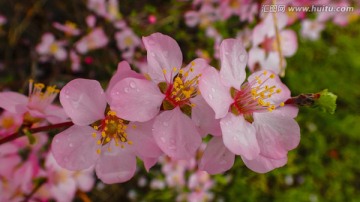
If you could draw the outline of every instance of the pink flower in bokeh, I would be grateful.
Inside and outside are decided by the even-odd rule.
[[[54,35],[50,33],[46,33],[42,35],[41,43],[36,46],[36,49],[37,53],[41,55],[43,60],[45,60],[49,59],[47,58],[52,56],[53,57],[57,60],[62,61],[66,59],[67,58],[67,54],[65,48],[64,49],[65,42],[61,41],[56,41]]]
[[[54,22],[53,25],[55,28],[63,32],[67,35],[72,36],[77,36],[81,33],[79,29],[77,27],[75,23],[68,21],[66,22],[64,23],[66,24],[61,24],[57,22]]]
[[[94,29],[89,33],[78,41],[75,45],[77,51],[82,54],[85,54],[90,51],[93,50],[101,48],[107,45],[108,41],[108,38],[105,33],[103,29],[99,27],[98,27]]]
[[[117,43],[117,46],[122,53],[122,57],[127,60],[127,61],[132,60],[135,50],[137,47],[141,46],[141,41],[139,37],[129,28],[126,28],[122,30],[115,33],[115,39]]]
[[[45,89],[45,85],[41,83],[35,83],[30,79],[29,86],[29,97],[19,93],[13,92],[0,92],[0,107],[9,112],[23,115],[23,119],[30,122],[35,121],[34,118],[47,119],[51,123],[58,123],[66,120],[67,117],[62,108],[52,104],[57,95],[59,91],[55,86],[48,86],[44,92],[43,89]]]
[[[145,74],[151,80],[131,78],[124,79],[116,84],[111,91],[111,96],[112,100],[110,104],[113,110],[122,117],[128,120],[144,122],[149,120],[155,117],[153,128],[153,135],[160,148],[169,156],[176,159],[188,159],[193,157],[201,142],[201,137],[196,124],[206,124],[211,127],[211,133],[215,133],[219,124],[212,116],[214,112],[211,110],[203,110],[202,107],[208,107],[198,94],[198,80],[201,75],[202,70],[208,66],[205,60],[201,59],[197,59],[192,62],[185,68],[181,68],[182,64],[182,54],[180,48],[174,39],[160,33],[155,33],[147,37],[142,37],[147,51],[147,58],[149,66]],[[197,120],[207,116],[207,121]],[[165,110],[159,114],[160,108]],[[195,115],[200,112],[202,115]],[[207,130],[206,125],[203,129]],[[188,116],[191,112],[191,118]]]
[[[71,70],[74,72],[79,72],[81,69],[81,60],[80,56],[75,52],[77,51],[71,50],[70,53],[71,66]]]
[[[199,24],[201,28],[202,27],[205,28],[211,25],[218,17],[217,11],[212,5],[208,4],[203,4],[200,9],[199,11],[189,11],[185,13],[185,23],[190,27],[194,27]]]
[[[1,14],[0,16],[0,26],[1,26],[7,23],[7,21],[6,17],[2,16]]]
[[[1,114],[0,119],[0,137],[3,137],[11,134],[17,131],[20,126],[21,126],[23,119],[22,114],[12,113],[8,111],[5,111]]]
[[[263,173],[284,165],[287,160],[287,152],[298,145],[300,138],[300,129],[294,118],[297,114],[298,109],[292,106],[284,106],[284,102],[290,97],[290,91],[280,80],[274,73],[266,71],[260,71],[253,73],[245,82],[245,68],[247,61],[247,55],[245,50],[240,41],[233,39],[227,39],[222,42],[220,49],[221,68],[220,73],[215,68],[208,68],[203,74],[200,80],[199,87],[204,98],[208,104],[212,107],[216,114],[216,118],[221,119],[220,123],[222,132],[224,145],[233,153],[241,156],[245,164],[251,169],[257,172]],[[217,146],[213,147],[220,150]]]
[[[77,190],[80,190],[86,192],[90,191],[94,187],[95,179],[93,173],[93,168],[88,169],[80,171],[71,171],[64,169],[57,164],[52,154],[50,153],[46,156],[45,166],[45,170],[43,170],[41,176],[46,177],[47,181],[38,191],[34,197],[45,199],[44,200],[51,198],[57,200],[55,201],[69,202],[73,201]]]
[[[262,22],[255,26],[252,37],[252,42],[253,46],[249,52],[249,57],[248,64],[251,71],[256,71],[262,69],[271,70],[277,74],[281,74],[280,63],[279,49],[277,41],[273,15],[267,15]],[[287,18],[286,14],[281,13],[277,13],[277,25],[279,32],[280,42],[282,53],[282,57],[289,57],[295,54],[298,46],[297,41],[297,37],[295,32],[291,30],[283,30],[287,23]],[[285,66],[285,63],[282,65]]]
[[[324,30],[325,26],[325,24],[316,20],[306,20],[308,19],[301,21],[301,35],[305,38],[312,40],[315,40],[319,39],[321,31]]]
[[[151,24],[155,24],[157,20],[156,16],[154,15],[149,15],[148,18],[149,23]]]
[[[151,135],[152,122],[138,123],[134,122],[130,122],[121,118],[113,111],[106,110],[107,104],[107,93],[105,93],[98,82],[94,80],[80,79],[76,79],[69,82],[60,92],[60,101],[65,111],[73,121],[75,125],[60,133],[55,136],[52,143],[52,151],[56,160],[61,167],[71,170],[80,170],[88,168],[95,165],[96,174],[104,183],[115,183],[127,181],[134,175],[136,168],[136,155],[144,160],[145,165],[148,170],[155,163],[157,158],[161,153]],[[110,82],[108,90],[118,81],[135,73],[130,68],[128,64],[123,62],[119,64],[118,70]]]

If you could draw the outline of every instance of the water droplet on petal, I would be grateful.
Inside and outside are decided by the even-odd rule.
[[[69,143],[69,147],[73,147],[74,145],[71,143]]]
[[[213,92],[215,92],[217,91],[213,88],[211,88],[212,93]]]
[[[167,140],[163,137],[160,138],[161,142],[165,143],[166,141]]]
[[[172,144],[171,145],[170,144],[168,148],[171,150],[176,150],[176,146]]]
[[[241,62],[244,62],[246,58],[246,55],[245,54],[241,54],[240,57],[239,57]]]
[[[168,57],[168,51],[163,51],[163,53],[164,57]]]
[[[124,92],[128,93],[129,92],[129,88],[124,88]]]
[[[136,88],[136,92],[140,92],[140,89]]]
[[[213,98],[213,97],[210,93],[208,96],[211,101]]]
[[[136,86],[136,85],[134,81],[131,81],[129,85],[131,88],[135,88]]]
[[[59,140],[57,139],[56,138],[54,142],[56,143],[59,143]]]

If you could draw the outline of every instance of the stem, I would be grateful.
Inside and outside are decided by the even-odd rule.
[[[283,57],[281,45],[281,41],[279,32],[278,27],[278,23],[277,19],[276,12],[272,12],[274,22],[274,26],[276,37],[276,41],[278,49],[279,55],[279,60],[280,76],[283,77],[285,76],[285,72],[284,65]],[[275,5],[276,5],[276,0],[272,0],[272,4]]]
[[[69,127],[73,125],[73,122],[64,122],[62,123],[55,124],[53,125],[45,126],[34,128],[32,128],[28,129],[28,132],[35,133],[43,131],[47,131],[51,129],[61,128],[65,127]],[[9,142],[25,135],[25,133],[21,130],[19,131],[18,129],[18,131],[4,138],[0,139],[0,145],[1,145],[5,143]],[[26,129],[28,128],[23,128]]]
[[[31,193],[25,196],[25,198],[23,202],[28,202],[31,198],[41,187],[43,185],[47,182],[47,179],[45,178],[43,179],[40,180],[40,181],[34,188],[31,192]]]

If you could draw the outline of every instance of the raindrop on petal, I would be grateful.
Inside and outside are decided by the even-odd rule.
[[[135,88],[136,86],[136,85],[134,81],[131,81],[129,85],[130,85],[131,88]]]

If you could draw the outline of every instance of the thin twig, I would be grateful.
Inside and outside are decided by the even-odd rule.
[[[281,45],[281,41],[279,32],[278,27],[278,22],[276,14],[276,12],[272,12],[273,19],[274,23],[274,27],[276,36],[276,41],[278,49],[279,57],[279,61],[280,76],[283,77],[285,76],[285,72],[282,49]],[[272,0],[272,4],[275,5],[276,5],[276,0]]]
[[[43,131],[47,131],[51,129],[61,128],[65,127],[69,127],[73,125],[73,122],[65,122],[61,123],[47,126],[44,126],[36,128],[29,128],[31,129],[24,128],[26,129],[31,133],[35,133]],[[0,139],[0,145],[4,144],[5,143],[9,142],[25,135],[26,134],[22,132],[24,131],[18,131],[4,138]]]

